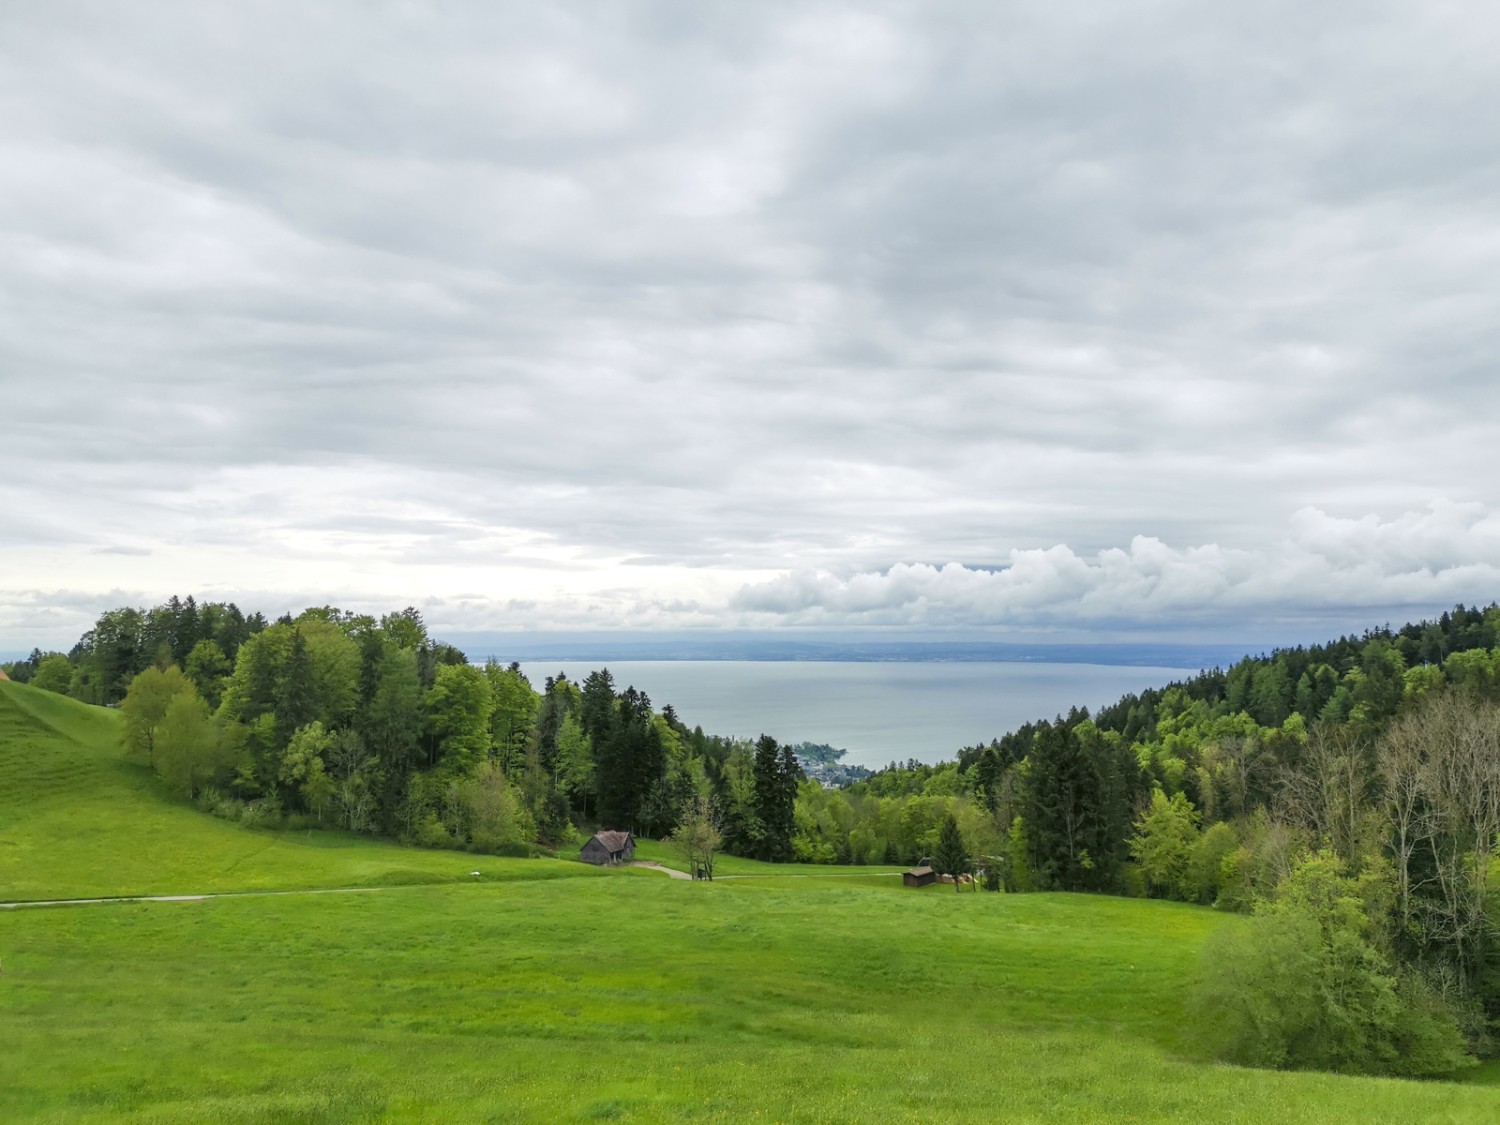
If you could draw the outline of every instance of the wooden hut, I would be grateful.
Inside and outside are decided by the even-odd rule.
[[[937,882],[938,875],[932,867],[923,865],[910,869],[903,874],[903,884],[908,887],[922,887]]]
[[[603,830],[593,835],[581,848],[580,857],[583,861],[599,865],[616,865],[631,861],[635,852],[635,842],[630,831]]]

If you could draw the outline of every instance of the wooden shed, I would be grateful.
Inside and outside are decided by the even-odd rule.
[[[580,858],[586,862],[601,865],[616,865],[630,861],[635,854],[635,842],[630,831],[610,830],[603,830],[593,835],[581,848]]]
[[[903,884],[908,887],[920,887],[929,885],[937,881],[938,875],[932,867],[923,865],[910,869],[903,874]]]

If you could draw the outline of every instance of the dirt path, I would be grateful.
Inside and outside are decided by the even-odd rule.
[[[691,880],[691,874],[670,868],[655,862],[645,861],[633,861],[629,866],[659,871],[666,874],[672,879]]]
[[[439,882],[402,884],[384,886],[235,891],[191,894],[124,896],[0,902],[0,911],[37,907],[54,907],[111,904],[200,902],[214,899],[300,895],[368,893],[436,886],[470,886],[481,885],[472,883]],[[718,875],[715,879],[814,878],[865,877],[899,872],[829,872],[825,874],[783,873],[770,873]],[[674,880],[691,880],[690,874],[651,861],[634,861],[630,866],[661,872]],[[527,882],[531,880],[499,880],[495,882]]]
[[[40,907],[157,902],[196,902],[222,898],[265,897],[292,895],[367,893],[404,889],[416,886],[443,886],[456,884],[394,884],[388,886],[368,887],[320,888],[281,890],[214,892],[209,893],[147,896],[128,896],[0,902],[0,909],[12,910],[33,907]]]

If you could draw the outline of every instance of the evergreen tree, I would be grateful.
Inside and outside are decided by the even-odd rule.
[[[361,767],[361,794],[373,784],[381,816],[388,827],[394,825],[398,806],[408,791],[408,781],[420,761],[423,726],[422,692],[414,654],[409,650],[391,646],[381,658],[371,701],[359,717],[359,754],[350,749],[351,760],[369,755],[370,761]]]
[[[762,734],[757,742],[754,759],[754,811],[762,834],[757,844],[757,858],[784,863],[792,857],[792,838],[795,827],[795,804],[796,788],[795,775],[789,770],[776,740],[771,736]],[[796,768],[793,756],[792,769]]]
[[[975,768],[975,795],[980,804],[993,815],[998,807],[1000,781],[1003,773],[1003,768],[997,748],[992,745],[985,748],[979,756]]]
[[[1029,867],[1038,886],[1043,889],[1110,891],[1118,883],[1129,830],[1135,778],[1128,750],[1115,738],[1104,738],[1091,721],[1074,727],[1061,720],[1039,726],[1027,760],[1023,804]]]
[[[969,873],[971,867],[970,858],[955,817],[950,811],[944,818],[940,827],[938,843],[933,857],[934,867],[939,873],[952,876],[957,891],[960,877]]]
[[[300,629],[294,628],[289,653],[281,674],[274,712],[277,750],[286,746],[297,729],[310,723],[318,717],[316,687],[314,682],[312,661]]]

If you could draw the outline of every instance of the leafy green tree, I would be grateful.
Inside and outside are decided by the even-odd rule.
[[[395,648],[405,649],[414,653],[426,647],[428,640],[426,628],[420,612],[413,607],[408,607],[402,611],[383,616],[380,621],[380,628]]]
[[[1301,859],[1283,882],[1274,901],[1261,904],[1249,924],[1219,929],[1205,945],[1201,983],[1196,999],[1204,1039],[1223,1060],[1247,1065],[1425,1077],[1446,1076],[1470,1063],[1455,1022],[1415,975],[1399,978],[1373,941],[1374,926],[1365,909],[1369,889],[1347,875],[1342,860],[1329,850]]]
[[[712,803],[707,797],[699,796],[688,809],[671,836],[670,846],[695,879],[701,876],[712,881],[717,855],[722,845],[722,837]]]
[[[332,803],[342,827],[355,831],[368,831],[374,826],[376,802],[372,777],[377,767],[375,755],[367,748],[359,734],[351,729],[334,732],[328,751],[328,773],[332,781]]]
[[[595,771],[591,745],[578,716],[570,710],[564,715],[554,741],[554,753],[557,783],[573,804],[587,815],[590,796],[596,792]]]
[[[34,687],[60,694],[67,694],[73,682],[74,670],[66,655],[59,653],[49,653],[40,660],[30,682]]]
[[[475,851],[492,852],[504,849],[526,847],[535,836],[537,829],[519,796],[511,786],[497,763],[487,761],[479,765],[473,777],[452,784],[456,786],[457,806],[462,813],[454,835],[466,835],[470,845]]]
[[[88,685],[90,696],[85,702],[108,705],[122,700],[135,676],[153,663],[144,643],[144,615],[140,610],[126,607],[101,614],[94,628],[81,639],[76,654],[81,665],[90,669],[83,681]]]
[[[219,643],[212,639],[205,639],[197,642],[187,655],[184,671],[200,695],[211,708],[217,709],[222,700],[225,680],[233,668]]]
[[[174,698],[185,693],[195,694],[191,684],[176,666],[161,669],[153,666],[145,669],[132,680],[121,704],[124,726],[122,738],[125,749],[154,766],[157,730]]]
[[[1361,654],[1359,670],[1362,674],[1356,681],[1350,717],[1356,721],[1375,724],[1382,723],[1394,715],[1404,696],[1406,663],[1399,650],[1391,642],[1377,638],[1366,644]]]
[[[1156,897],[1191,898],[1189,873],[1198,839],[1198,815],[1181,792],[1169,798],[1158,788],[1153,792],[1150,805],[1138,820],[1130,851],[1145,878],[1149,892]]]
[[[1250,691],[1249,710],[1258,724],[1269,727],[1279,727],[1291,712],[1291,707],[1294,697],[1294,686],[1290,681],[1284,657],[1277,657],[1267,664],[1263,664],[1254,671]]]
[[[316,720],[294,732],[280,760],[278,779],[281,784],[301,798],[310,810],[317,812],[307,795],[326,800],[331,797],[331,788],[327,780],[325,757],[332,748],[333,738],[320,721]]]
[[[537,719],[541,700],[517,662],[504,667],[492,659],[485,664],[484,672],[491,686],[494,706],[491,716],[491,741],[502,766],[508,770],[518,769],[525,758],[528,740]],[[554,764],[555,738],[537,747],[543,766],[550,771]]]
[[[720,768],[715,803],[726,851],[735,855],[754,856],[759,855],[764,831],[756,811],[756,792],[753,748],[746,741],[736,740],[731,743]]]
[[[440,666],[437,670],[435,681],[427,701],[433,727],[438,739],[439,755],[438,767],[446,777],[455,778],[470,776],[479,763],[487,759],[490,746],[490,720],[495,701],[489,681],[480,669],[465,664]]]
[[[358,643],[348,635],[349,619],[335,611],[337,619],[331,620],[316,616],[315,611],[309,611],[296,621],[294,628],[303,639],[308,655],[317,717],[328,727],[346,726],[352,719],[360,699],[361,653]]]
[[[205,786],[214,783],[227,774],[230,763],[223,731],[215,722],[207,705],[189,684],[186,689],[173,695],[156,731],[154,768],[171,787],[191,799]]]
[[[1224,878],[1225,861],[1236,853],[1240,843],[1233,829],[1227,823],[1219,822],[1209,827],[1194,843],[1184,885],[1185,899],[1203,904],[1213,904],[1217,901]]]
[[[934,868],[940,873],[952,876],[957,891],[961,876],[968,874],[971,869],[970,857],[955,817],[950,813],[944,819],[941,825],[936,850],[933,857]]]

